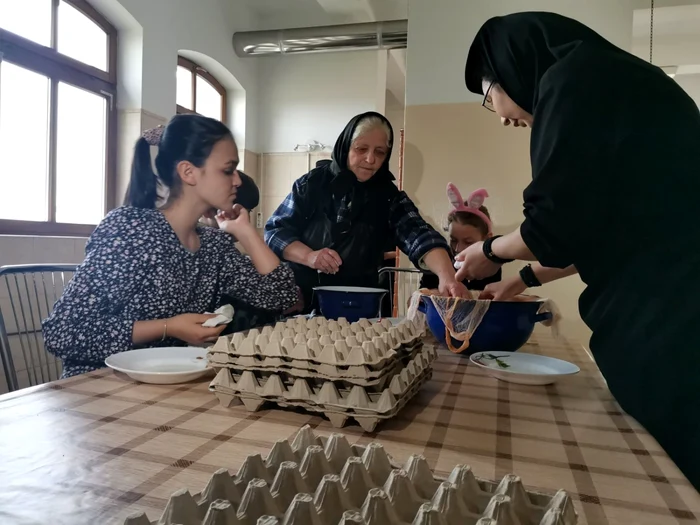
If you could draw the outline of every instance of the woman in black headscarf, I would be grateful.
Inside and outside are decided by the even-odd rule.
[[[389,244],[399,246],[417,266],[426,268],[439,276],[441,290],[445,295],[464,296],[469,294],[462,284],[457,282],[445,239],[424,221],[412,201],[396,187],[389,165],[393,142],[393,131],[386,117],[374,112],[369,112],[353,117],[336,141],[331,162],[320,162],[316,168],[296,181],[291,192],[269,220],[265,229],[265,241],[280,257],[290,262],[304,297],[306,312],[312,308],[313,287],[327,285],[373,287],[379,286],[378,273]]]
[[[505,259],[536,260],[565,274],[575,268],[587,286],[579,301],[581,317],[592,330],[591,350],[618,403],[656,438],[695,486],[700,489],[700,347],[698,324],[700,289],[700,222],[697,218],[697,199],[700,192],[700,115],[694,101],[671,79],[659,69],[618,48],[587,27],[571,19],[549,13],[523,13],[491,19],[479,31],[471,47],[466,66],[467,89],[484,95],[484,105],[497,113],[505,124],[531,127],[531,158],[533,181],[524,191],[524,221],[516,232],[470,248],[457,257],[465,262],[457,278],[478,278],[494,272]]]

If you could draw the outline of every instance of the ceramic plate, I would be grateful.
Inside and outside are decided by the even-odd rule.
[[[112,355],[105,360],[107,366],[126,375],[139,382],[154,384],[175,384],[188,382],[201,377],[208,373],[210,369],[207,368],[206,349],[191,347],[162,347],[160,348],[150,348],[127,351]]]
[[[520,352],[479,352],[472,355],[470,359],[473,363],[483,369],[490,375],[500,380],[512,383],[528,385],[546,385],[554,383],[564,377],[576,374],[580,371],[579,367],[572,363],[554,358],[539,355]]]

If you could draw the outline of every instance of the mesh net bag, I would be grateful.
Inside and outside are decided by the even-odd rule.
[[[445,338],[448,349],[455,353],[461,353],[469,347],[470,338],[479,326],[491,303],[490,300],[465,299],[436,295],[434,291],[422,289],[413,294],[407,315],[408,319],[414,320],[416,317],[424,315],[417,310],[421,299],[431,302],[445,326]],[[460,341],[460,345],[456,347],[452,340]]]
[[[455,353],[460,353],[468,348],[470,339],[477,329],[488,311],[492,300],[464,299],[440,296],[436,290],[423,289],[413,293],[407,314],[407,318],[413,320],[420,319],[424,321],[424,314],[418,310],[420,301],[430,301],[445,326],[445,339],[448,349]],[[559,329],[561,314],[553,300],[523,294],[512,298],[508,302],[539,302],[538,314],[546,312],[550,314],[549,319],[542,321],[543,325],[550,328],[553,336],[557,339],[561,337]],[[456,346],[452,340],[460,341],[460,345]]]

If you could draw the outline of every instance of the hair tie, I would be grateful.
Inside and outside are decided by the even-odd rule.
[[[159,145],[165,128],[162,124],[154,128],[146,130],[142,133],[142,136],[150,146],[157,146]]]
[[[448,183],[447,188],[447,193],[448,199],[453,208],[452,212],[463,212],[470,213],[479,217],[484,221],[488,228],[488,232],[492,234],[492,223],[489,217],[479,209],[483,205],[484,201],[489,195],[485,189],[480,189],[476,190],[469,195],[466,201],[462,199],[460,192],[453,183]]]

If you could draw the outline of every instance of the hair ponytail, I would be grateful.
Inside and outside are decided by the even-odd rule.
[[[152,168],[151,159],[150,146],[146,138],[142,137],[137,140],[135,147],[130,180],[126,193],[124,201],[125,205],[143,208],[154,209],[158,198],[157,190],[158,184],[158,179]]]
[[[173,117],[167,125],[144,131],[143,136],[136,141],[130,181],[124,200],[125,205],[143,208],[155,209],[159,198],[158,189],[167,189],[168,201],[178,198],[182,185],[177,170],[178,162],[186,161],[199,168],[203,167],[215,144],[222,140],[234,140],[230,131],[222,122],[196,114],[184,114]],[[150,146],[157,146],[158,152],[155,161],[157,176],[152,167],[150,150]]]

